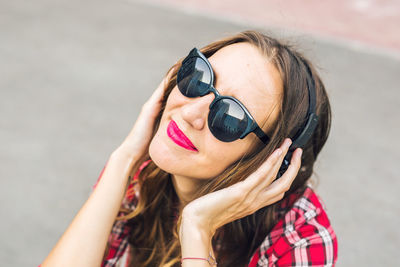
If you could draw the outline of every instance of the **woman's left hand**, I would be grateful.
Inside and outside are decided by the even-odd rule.
[[[193,201],[186,205],[183,211],[183,218],[185,222],[191,224],[206,233],[212,237],[217,229],[226,224],[249,215],[266,206],[274,203],[282,199],[285,192],[289,189],[301,166],[301,159],[302,149],[299,148],[295,150],[292,156],[290,165],[284,174],[278,179],[272,182],[276,177],[284,157],[291,143],[290,139],[286,138],[281,147],[274,151],[261,166],[244,180],[226,188],[211,193],[203,196]]]

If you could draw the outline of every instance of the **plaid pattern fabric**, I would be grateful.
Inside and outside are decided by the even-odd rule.
[[[285,213],[283,217],[273,228],[253,255],[248,266],[249,267],[274,266],[278,267],[289,266],[303,267],[308,266],[334,266],[337,259],[337,240],[336,235],[331,226],[329,220],[325,211],[325,207],[323,203],[311,187],[307,187],[303,194],[294,202],[290,210]],[[296,198],[293,194],[285,204],[292,204],[291,198]]]
[[[265,238],[262,243],[252,256],[247,267],[269,267],[273,266],[277,267],[290,266],[302,267],[311,266],[334,266],[337,259],[337,239],[328,219],[323,203],[315,193],[311,187],[307,187],[301,196],[293,194],[287,197],[286,201],[282,201],[280,212],[282,213],[282,218]],[[101,267],[128,266],[129,258],[129,251],[128,238],[130,230],[126,224],[125,220],[115,222],[110,235],[103,261]],[[150,159],[141,166],[133,179],[133,183],[129,187],[123,201],[122,206],[127,209],[132,210],[136,207],[139,195],[136,187],[137,183],[137,178],[140,172],[150,161]],[[125,215],[121,211],[118,215]],[[98,180],[100,179],[104,169],[103,170]],[[120,262],[123,257],[124,262]]]
[[[129,256],[128,236],[130,229],[126,226],[127,220],[116,220],[113,226],[109,237],[105,254],[102,263],[101,267],[111,267],[124,265],[125,266],[129,260],[129,258],[125,257],[126,262],[123,263],[118,261],[125,255]],[[138,183],[138,178],[139,174],[144,167],[152,160],[148,160],[141,165],[138,171],[132,179],[132,183],[128,186],[125,197],[122,202],[122,208],[133,211],[137,204],[139,196],[139,190],[137,187]],[[100,179],[105,168],[104,167],[94,187],[94,189]],[[123,212],[119,212],[117,216],[122,216],[128,214]]]

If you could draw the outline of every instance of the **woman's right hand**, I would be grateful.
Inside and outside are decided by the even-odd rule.
[[[130,157],[131,158],[138,158],[142,156],[147,150],[151,140],[155,120],[160,111],[163,98],[167,84],[174,69],[171,69],[148,100],[144,104],[142,107],[138,117],[133,127],[128,135],[119,147],[115,150],[113,154],[116,154]]]

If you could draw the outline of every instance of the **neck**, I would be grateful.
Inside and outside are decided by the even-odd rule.
[[[199,187],[207,181],[205,180],[188,177],[176,175],[171,175],[172,179],[172,182],[180,202],[181,207],[183,207],[194,199],[194,197],[196,194]]]

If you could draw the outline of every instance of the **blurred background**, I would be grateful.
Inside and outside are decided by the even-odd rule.
[[[85,201],[109,156],[124,139],[132,127],[142,105],[161,81],[168,68],[195,46],[201,47],[214,40],[247,29],[256,29],[293,42],[317,65],[330,96],[333,114],[331,134],[316,163],[315,178],[319,180],[317,190],[327,206],[329,217],[338,237],[339,251],[338,266],[400,266],[397,249],[400,245],[400,215],[399,200],[400,178],[398,136],[400,136],[399,116],[400,92],[400,2],[393,0],[280,1],[276,0],[219,1],[179,0],[152,1],[118,0],[112,1],[40,0],[34,1],[0,0],[0,204],[1,211],[0,232],[0,261],[3,266],[36,266],[45,258]]]

